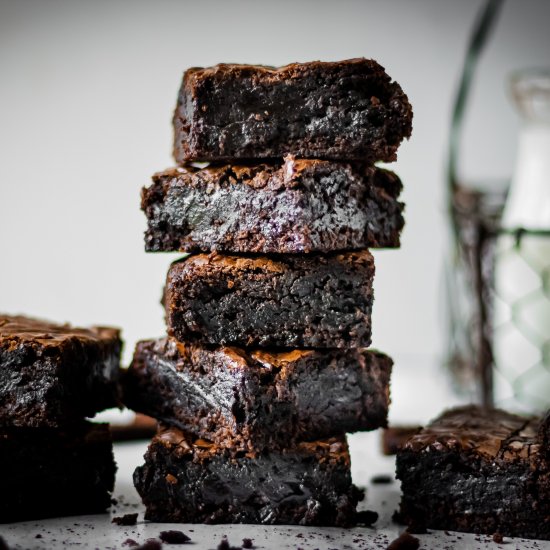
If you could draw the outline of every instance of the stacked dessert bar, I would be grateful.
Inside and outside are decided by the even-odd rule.
[[[147,251],[177,251],[191,253],[170,266],[163,297],[169,337],[138,343],[132,364],[124,378],[125,402],[129,407],[158,419],[162,423],[133,479],[146,507],[146,519],[158,521],[272,523],[332,525],[353,525],[360,492],[352,485],[346,433],[378,428],[386,424],[392,361],[386,355],[370,350],[374,263],[368,247],[398,247],[403,224],[400,179],[393,173],[373,166],[375,161],[394,161],[399,143],[412,132],[412,110],[405,94],[374,60],[357,59],[336,63],[307,62],[275,69],[261,66],[231,65],[189,69],[184,76],[174,117],[176,168],[154,175],[152,185],[142,193],[142,206],[149,222],[145,238]]]
[[[104,512],[110,504],[116,470],[108,425],[88,423],[85,419],[106,408],[118,406],[118,380],[121,342],[118,330],[101,327],[81,329],[34,320],[25,317],[0,315],[0,496],[0,522],[12,522],[39,518]]]

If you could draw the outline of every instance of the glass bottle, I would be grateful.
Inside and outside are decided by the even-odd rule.
[[[512,96],[521,117],[521,126],[515,168],[504,210],[496,252],[493,350],[495,362],[493,377],[495,404],[506,409],[537,414],[550,408],[550,70],[529,70],[515,73],[511,80]]]

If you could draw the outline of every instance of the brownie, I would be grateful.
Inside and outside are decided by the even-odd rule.
[[[99,513],[103,512],[109,507],[114,484],[116,467],[114,461],[108,425],[83,422],[68,429],[34,428],[0,428],[0,522],[5,523],[50,517]]]
[[[146,507],[145,519],[160,522],[206,523],[297,524],[305,525],[346,526],[354,524],[357,503],[361,495],[351,482],[349,453],[345,437],[300,444],[280,451],[272,451],[253,456],[246,453],[236,457],[229,456],[227,450],[201,439],[196,440],[176,428],[163,428],[152,441],[145,455],[145,463],[134,471],[134,484]]]
[[[117,386],[122,343],[118,329],[99,327],[81,329],[18,316],[0,315],[0,426],[55,427],[92,416],[103,409],[119,405]]]
[[[153,341],[142,341],[137,344],[132,364],[123,378],[125,404],[129,407],[213,442],[220,447],[230,445],[233,450],[259,450],[284,447],[295,441],[320,439],[349,432],[371,430],[386,425],[389,402],[389,388],[392,360],[384,354],[364,349],[326,350],[295,350],[287,352],[256,351],[230,347],[206,347],[202,345],[180,343],[171,338]]]
[[[398,451],[408,440],[412,436],[419,432],[422,426],[406,425],[393,425],[383,430],[381,439],[382,447],[382,453],[388,456],[395,455]]]
[[[371,313],[373,297],[372,284],[374,273],[374,262],[370,252],[364,250],[333,255],[290,255],[253,257],[215,254],[197,254],[172,264],[168,273],[164,299],[169,334],[184,342],[193,341],[204,343],[250,347],[303,348],[330,348],[369,347],[371,340]]]
[[[383,67],[373,60],[360,58],[337,62],[323,62],[295,63],[279,68],[251,65],[221,64],[208,68],[190,68],[184,75],[173,120],[175,133],[174,156],[177,162],[283,158],[288,152],[304,158],[319,158],[336,160],[387,161],[396,160],[396,151],[402,140],[410,136],[412,129],[412,108],[401,87],[388,76]]]
[[[412,525],[438,529],[543,539],[550,539],[550,469],[548,463],[549,449],[541,446],[543,432],[548,430],[548,418],[541,424],[539,419],[521,417],[497,409],[487,410],[472,406],[447,411],[407,442],[397,455],[397,477],[401,480],[403,493],[399,515],[401,520]]]
[[[172,169],[153,175],[153,185],[142,190],[142,208],[147,217],[148,226],[145,236],[146,251],[218,251],[242,253],[307,253],[378,247],[398,247],[404,222],[402,214],[404,205],[398,199],[402,184],[394,173],[377,168],[318,160],[298,160],[288,156],[283,163],[234,166],[229,165],[200,168],[189,166]]]

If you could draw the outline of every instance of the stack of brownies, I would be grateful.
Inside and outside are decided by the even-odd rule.
[[[370,349],[374,263],[368,247],[398,247],[403,224],[400,180],[394,173],[374,167],[374,161],[394,161],[399,143],[412,132],[412,109],[404,93],[375,60],[357,59],[334,63],[302,63],[275,69],[261,66],[231,65],[189,69],[184,76],[174,117],[176,168],[154,175],[152,187],[143,190],[142,205],[147,217],[146,250],[192,253],[170,266],[164,293],[168,338],[138,342],[132,364],[124,378],[125,403],[131,408],[156,418],[162,423],[145,456],[145,464],[134,473],[134,482],[146,506],[146,518],[157,521],[353,525],[360,493],[352,484],[346,433],[374,429],[386,425],[392,359]]]
[[[88,423],[85,419],[104,409],[118,405],[118,382],[121,342],[118,330],[102,327],[79,329],[64,325],[56,325],[19,316],[0,315],[0,496],[0,523],[40,518],[104,512],[110,505],[116,470],[108,425]]]

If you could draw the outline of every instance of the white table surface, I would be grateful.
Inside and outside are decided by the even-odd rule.
[[[352,460],[352,475],[356,484],[367,488],[367,496],[360,508],[378,511],[380,517],[374,528],[354,528],[350,529],[290,526],[160,524],[144,522],[143,508],[131,480],[133,469],[141,463],[147,442],[120,443],[115,445],[115,456],[119,468],[114,495],[118,502],[108,514],[73,517],[0,525],[0,534],[11,547],[18,549],[129,549],[122,543],[129,538],[141,543],[150,538],[157,538],[160,531],[174,529],[182,531],[191,537],[193,545],[181,546],[198,550],[215,549],[225,534],[232,545],[239,547],[244,537],[253,539],[256,548],[284,550],[301,548],[307,550],[384,549],[404,528],[392,522],[391,517],[399,502],[399,484],[395,481],[385,485],[374,485],[369,481],[376,474],[394,474],[394,457],[384,457],[380,452],[380,432],[349,435]],[[442,408],[459,403],[460,399],[453,395],[442,371],[434,368],[433,361],[408,357],[396,362],[392,384],[392,405],[390,420],[396,423],[409,423],[424,422],[440,412]],[[490,537],[458,533],[431,532],[426,535],[415,535],[421,540],[421,549],[516,549],[550,550],[550,542],[505,538],[504,544],[495,544]],[[111,517],[132,512],[139,512],[137,525],[128,527],[112,525]],[[422,394],[410,390],[418,387],[418,378],[422,379]],[[178,546],[165,544],[162,548],[177,548]]]

